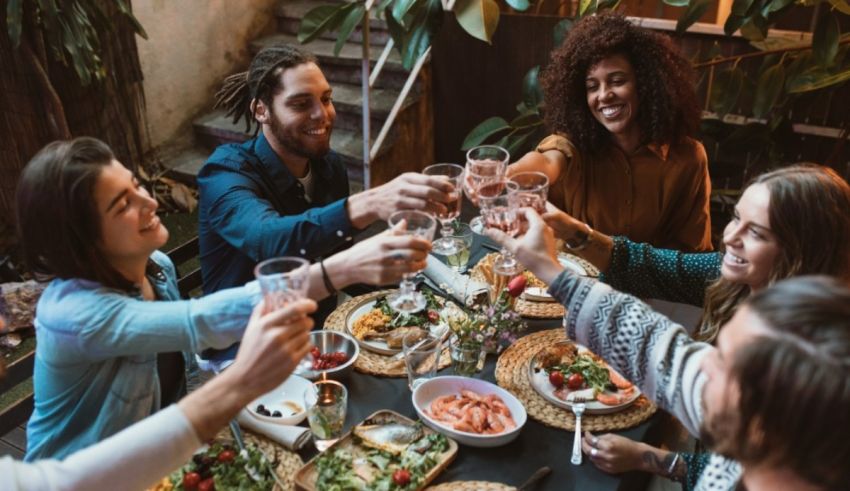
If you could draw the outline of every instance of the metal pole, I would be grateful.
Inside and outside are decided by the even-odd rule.
[[[369,74],[370,70],[370,46],[369,42],[370,12],[373,2],[369,1],[366,5],[362,26],[362,50],[361,73],[362,99],[362,123],[363,129],[362,133],[363,145],[363,180],[364,190],[370,189],[370,156],[371,152],[370,145],[370,78]]]

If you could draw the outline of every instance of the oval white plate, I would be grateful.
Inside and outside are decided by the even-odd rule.
[[[313,384],[305,378],[296,375],[292,375],[276,388],[253,401],[247,408],[251,416],[265,422],[288,425],[297,425],[306,418],[306,410],[304,400],[304,393]],[[255,409],[261,403],[272,413],[276,410],[282,412],[282,417],[271,417],[258,414]],[[284,402],[295,403],[301,410],[296,412]]]

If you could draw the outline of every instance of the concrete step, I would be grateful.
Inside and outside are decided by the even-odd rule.
[[[189,185],[196,186],[196,177],[201,167],[211,153],[210,149],[189,143],[189,147],[184,145],[178,146],[163,147],[159,149],[159,158],[164,168],[168,169],[168,176]]]
[[[333,84],[333,94],[334,106],[337,112],[335,127],[359,132],[362,128],[362,89],[359,85],[341,84]],[[377,135],[388,116],[400,92],[392,89],[379,88],[370,90],[370,118],[372,130]],[[412,91],[402,104],[400,111],[404,110],[418,100],[419,96]]]
[[[264,47],[272,44],[285,43],[299,46],[312,53],[317,57],[325,75],[333,86],[342,83],[360,86],[361,78],[362,45],[353,43],[348,43],[342,48],[338,57],[334,56],[334,42],[326,39],[318,39],[301,46],[294,34],[277,33],[256,40],[250,44],[252,52],[256,53]],[[375,88],[389,88],[400,90],[403,86],[408,77],[408,72],[404,70],[399,53],[394,49],[389,56],[375,84]],[[383,49],[383,46],[370,46],[370,53],[371,67],[374,67]],[[414,87],[414,91],[418,90],[418,82]]]
[[[278,31],[282,33],[297,35],[302,20],[309,11],[319,6],[342,2],[319,0],[282,0],[275,11],[278,19]],[[386,22],[383,18],[379,18],[377,9],[373,8],[370,12],[370,45],[385,45],[390,38]],[[357,26],[348,39],[351,42],[362,44],[362,30]],[[337,32],[326,32],[320,35],[321,39],[337,41]]]

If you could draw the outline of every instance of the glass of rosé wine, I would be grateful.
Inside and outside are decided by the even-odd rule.
[[[447,209],[446,213],[436,215],[441,225],[441,238],[436,240],[432,244],[432,250],[436,253],[444,255],[450,255],[456,253],[459,248],[456,240],[449,237],[453,234],[452,223],[460,214],[462,196],[461,192],[464,173],[464,168],[460,165],[448,163],[439,163],[426,167],[422,172],[424,175],[445,177],[454,186],[454,190],[450,193],[450,201],[446,205]]]
[[[518,208],[529,207],[533,208],[540,215],[545,214],[549,184],[549,180],[547,176],[540,172],[521,172],[510,177],[509,181],[517,185],[511,189]]]
[[[502,192],[494,196],[479,195],[479,203],[485,227],[498,229],[512,237],[517,236],[520,230],[520,222],[517,215],[518,203],[515,197],[516,185],[510,181],[504,180],[500,183]],[[515,257],[506,247],[502,246],[499,256],[493,264],[493,269],[497,274],[506,275],[514,275],[520,272],[519,264]]]
[[[463,181],[463,189],[467,197],[474,205],[479,206],[479,196],[495,196],[501,193],[503,189],[503,181],[506,168],[510,159],[508,151],[501,147],[492,145],[484,145],[470,149],[467,153],[466,172]],[[472,219],[469,224],[473,231],[480,234],[485,229],[483,218],[479,216]]]

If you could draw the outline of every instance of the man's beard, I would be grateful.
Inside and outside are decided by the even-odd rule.
[[[311,150],[307,148],[296,138],[291,136],[286,132],[274,113],[271,118],[270,127],[271,132],[280,145],[281,145],[289,152],[294,155],[312,160],[320,159],[326,156],[330,149],[330,139],[329,138],[332,128],[328,128],[328,144],[322,148],[315,150]]]

